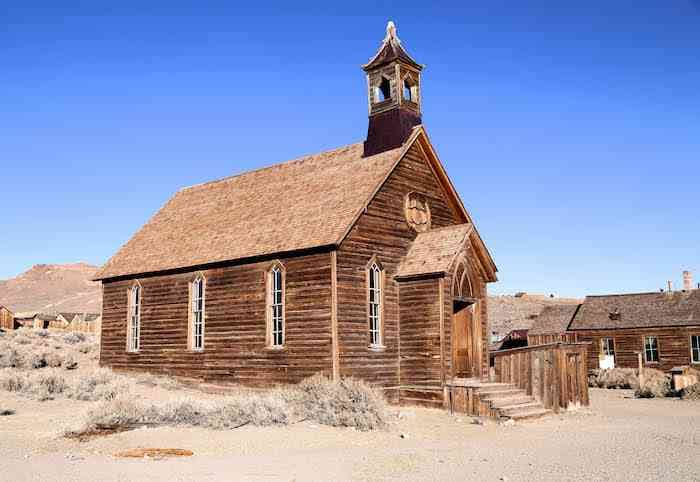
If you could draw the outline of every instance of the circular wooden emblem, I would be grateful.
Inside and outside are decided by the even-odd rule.
[[[429,206],[425,196],[416,192],[409,192],[405,198],[405,214],[408,225],[417,232],[424,232],[430,230],[431,220],[431,215]]]

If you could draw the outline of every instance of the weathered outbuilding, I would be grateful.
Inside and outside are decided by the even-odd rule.
[[[369,125],[366,141],[213,182],[182,189],[103,266],[96,278],[102,281],[104,291],[100,363],[117,369],[155,371],[219,382],[233,382],[256,386],[296,382],[318,371],[332,377],[349,376],[361,377],[384,389],[390,399],[443,404],[446,382],[454,377],[485,378],[488,373],[486,283],[496,281],[496,267],[422,125],[421,67],[405,52],[391,23],[378,53],[364,68],[368,79]]]
[[[4,306],[0,305],[0,329],[5,330],[12,330],[15,328],[14,323],[14,315],[11,310]]]

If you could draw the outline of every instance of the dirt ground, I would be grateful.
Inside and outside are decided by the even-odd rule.
[[[83,442],[68,440],[58,435],[66,425],[71,427],[92,402],[64,400],[36,402],[0,391],[0,406],[16,410],[14,415],[0,417],[0,480],[26,481],[97,481],[158,480],[180,481],[239,480],[287,481],[296,480],[496,480],[700,480],[700,402],[685,402],[673,399],[636,400],[630,391],[591,389],[592,408],[509,426],[488,422],[483,425],[471,424],[471,418],[428,409],[400,408],[401,417],[386,430],[366,433],[317,425],[305,422],[286,427],[243,427],[229,432],[190,428],[143,428]],[[161,460],[116,458],[115,453],[136,448],[173,448],[191,450],[194,456]],[[161,391],[159,397],[178,396],[172,392]]]

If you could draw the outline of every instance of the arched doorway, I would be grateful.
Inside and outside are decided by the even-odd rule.
[[[452,376],[460,378],[481,378],[482,356],[483,351],[479,303],[479,294],[476,290],[471,280],[468,266],[466,260],[462,258],[456,265],[453,277],[452,293],[453,301],[452,328]]]

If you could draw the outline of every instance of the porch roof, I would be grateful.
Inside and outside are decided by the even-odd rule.
[[[428,274],[440,274],[448,271],[456,257],[464,247],[473,228],[472,223],[465,223],[430,230],[419,234],[413,242],[405,258],[398,268],[396,278],[404,278]]]

